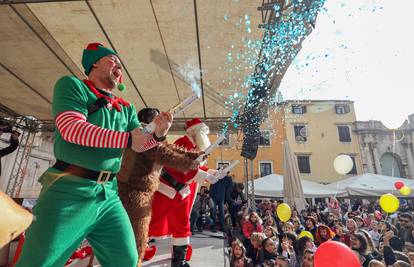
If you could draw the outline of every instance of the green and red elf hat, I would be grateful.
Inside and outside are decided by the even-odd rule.
[[[82,62],[82,66],[84,67],[86,76],[87,75],[89,75],[93,65],[94,64],[100,59],[103,57],[110,55],[114,55],[118,57],[119,59],[119,55],[116,52],[109,48],[105,47],[100,43],[91,43],[87,45],[86,49],[83,50]],[[122,81],[122,76],[120,76],[119,79],[118,89],[123,92],[126,88],[125,84]]]

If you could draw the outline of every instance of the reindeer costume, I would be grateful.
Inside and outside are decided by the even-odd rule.
[[[143,153],[137,153],[130,149],[126,149],[124,153],[121,169],[117,176],[118,180],[118,189],[121,200],[129,216],[134,231],[139,257],[139,261],[138,266],[141,266],[147,243],[148,229],[151,217],[151,210],[153,194],[158,189],[160,172],[163,166],[172,167],[181,171],[187,171],[193,168],[197,169],[198,163],[194,160],[201,154],[198,152],[191,152],[170,144],[163,143],[158,146],[146,151]],[[156,109],[147,108],[142,110],[138,113],[138,118],[141,123],[146,124],[150,123],[158,113]]]

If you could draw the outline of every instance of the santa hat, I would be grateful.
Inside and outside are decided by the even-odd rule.
[[[118,57],[120,56],[116,53],[116,52],[109,48],[105,47],[100,43],[91,43],[87,45],[86,49],[83,50],[82,62],[82,66],[84,67],[86,76],[87,74],[88,76],[93,66],[97,61],[103,57],[110,55],[114,55]],[[125,84],[122,83],[122,74],[119,78],[118,90],[123,91],[126,89]]]
[[[204,124],[201,120],[200,118],[196,118],[189,120],[185,122],[185,130],[188,132],[195,128],[197,128],[199,126],[204,125]]]

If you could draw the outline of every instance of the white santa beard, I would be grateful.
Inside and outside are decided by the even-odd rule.
[[[199,133],[194,136],[194,137],[197,148],[201,150],[204,150],[209,147],[211,143],[207,135],[203,133]]]

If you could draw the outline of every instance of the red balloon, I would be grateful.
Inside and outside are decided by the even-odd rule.
[[[398,181],[394,183],[394,185],[397,190],[401,189],[404,185],[405,184],[401,181]]]
[[[314,267],[360,267],[361,265],[357,256],[355,252],[352,251],[349,247],[342,243],[334,241],[328,241],[320,245],[315,254],[314,259]]]

